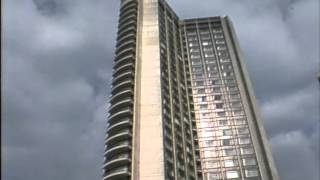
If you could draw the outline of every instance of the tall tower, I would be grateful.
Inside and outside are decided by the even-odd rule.
[[[263,128],[260,124],[260,119],[256,109],[255,101],[233,29],[228,19],[219,17],[185,20],[180,20],[174,12],[164,0],[121,0],[120,14],[110,101],[107,131],[105,142],[104,180],[200,180],[204,179],[211,180],[219,179],[278,180],[269,150]]]
[[[104,170],[104,180],[124,179],[145,180],[162,180],[166,179],[173,180],[187,179],[194,180],[203,175],[199,171],[198,175],[196,170],[200,169],[199,153],[196,149],[198,143],[194,140],[196,135],[196,128],[191,116],[190,102],[192,97],[187,88],[190,84],[189,75],[186,71],[186,67],[182,52],[182,44],[178,17],[163,0],[123,0],[121,3],[116,53],[112,84],[106,141],[105,161],[103,166]],[[198,167],[196,160],[198,158]]]

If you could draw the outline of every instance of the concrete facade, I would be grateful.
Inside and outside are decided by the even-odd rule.
[[[227,17],[216,17],[181,20],[164,0],[122,0],[120,9],[117,44],[112,84],[105,150],[104,173],[103,180],[116,180],[120,179],[143,180],[213,180],[217,179],[250,180],[279,180],[272,157],[252,88],[245,66],[243,56],[231,22]]]

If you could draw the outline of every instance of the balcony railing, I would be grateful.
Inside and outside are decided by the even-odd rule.
[[[104,176],[103,180],[114,180],[125,179],[130,176],[131,172],[130,174],[130,169],[128,167],[124,166],[122,167],[116,168],[105,172],[105,176]]]

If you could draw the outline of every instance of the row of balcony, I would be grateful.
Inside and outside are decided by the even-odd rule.
[[[104,180],[122,180],[129,179],[131,175],[131,151],[132,133],[133,101],[134,77],[135,69],[134,71],[135,59],[136,43],[137,1],[135,0],[123,1],[120,11],[117,42],[115,54],[116,54],[113,74],[111,94],[109,112],[107,133],[105,141],[106,147],[104,156],[106,157],[103,165],[104,173]]]

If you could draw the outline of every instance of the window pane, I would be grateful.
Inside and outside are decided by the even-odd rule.
[[[239,177],[239,172],[237,171],[228,171],[227,170],[226,175],[228,179],[237,178]]]

